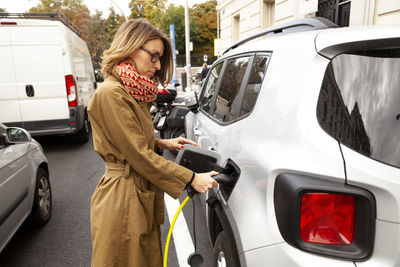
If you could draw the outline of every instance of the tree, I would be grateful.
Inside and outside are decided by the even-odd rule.
[[[6,9],[4,8],[0,8],[0,12],[6,12]]]
[[[40,3],[36,6],[29,9],[29,12],[54,12],[58,9],[61,9],[62,5],[62,2],[57,1],[53,0],[40,0]]]
[[[165,12],[160,15],[158,27],[161,31],[167,35],[169,35],[170,31],[170,24],[174,24],[175,30],[175,44],[176,50],[178,50],[180,54],[185,54],[185,21],[184,8],[182,5],[176,6],[172,4],[168,6]],[[197,26],[194,18],[190,18],[190,34],[191,40],[195,40],[197,37]]]
[[[68,9],[64,10],[64,13],[70,13],[70,16],[72,16],[72,19],[70,19],[73,25],[78,28],[81,33],[81,37],[85,40],[90,51],[92,56],[96,55],[95,54],[95,50],[93,49],[95,45],[95,39],[96,37],[92,34],[94,29],[93,28],[92,18],[91,18],[89,9],[85,6],[81,6],[74,10]]]
[[[159,19],[160,14],[162,14],[165,10],[165,5],[167,1],[168,0],[131,0],[128,6],[131,10],[131,15],[128,17],[135,19],[141,18],[145,18],[153,24],[156,25]]]
[[[107,33],[107,22],[106,20],[102,18],[102,12],[96,10],[96,13],[91,17],[92,23],[92,30],[91,34],[93,37],[93,42],[91,54],[93,55],[92,58],[94,62],[100,63],[101,61],[101,57],[103,53],[103,51],[109,47],[112,39],[109,33]]]
[[[110,7],[110,13],[107,19],[106,20],[106,28],[105,32],[107,33],[111,40],[113,39],[116,33],[121,25],[125,20],[126,19],[122,16],[116,13],[113,7]]]
[[[129,18],[135,19],[144,18],[145,16],[145,0],[134,0],[130,2],[128,6],[130,8],[131,12]]]
[[[194,44],[194,54],[200,54],[213,55],[213,44],[214,40],[217,36],[217,15],[216,10],[217,0],[211,0],[206,2],[199,4],[194,5],[192,9],[191,16],[195,18],[198,30],[196,38],[192,38]]]

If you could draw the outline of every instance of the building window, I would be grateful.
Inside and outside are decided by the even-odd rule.
[[[237,15],[233,17],[232,26],[232,43],[233,43],[239,40],[240,32],[240,14]]]
[[[275,1],[273,0],[262,0],[262,9],[261,18],[262,22],[261,26],[262,28],[266,28],[270,27],[274,25],[275,17],[274,19],[275,11]]]
[[[350,11],[350,7],[351,1],[349,0],[319,0],[318,3],[318,9],[317,16],[323,17],[328,19],[337,24],[341,27],[344,27],[349,26]]]

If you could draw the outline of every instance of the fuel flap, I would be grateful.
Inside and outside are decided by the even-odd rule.
[[[220,184],[220,190],[226,201],[227,201],[240,175],[240,170],[238,166],[229,158],[227,162],[223,168],[222,165],[222,158],[217,152],[196,146],[190,145],[185,145],[183,149],[180,149],[175,161],[178,164],[192,170],[197,173],[201,173],[205,172],[216,171],[220,173],[220,174],[214,177]]]

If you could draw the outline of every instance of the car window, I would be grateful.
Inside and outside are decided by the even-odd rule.
[[[400,144],[399,140],[400,132],[400,77],[398,71],[400,67],[400,49],[391,49],[389,50],[367,51],[357,54],[345,54],[335,57],[329,64],[325,73],[318,101],[317,110],[318,122],[325,131],[344,145],[366,156],[400,168]]]
[[[210,110],[211,104],[214,94],[216,86],[223,64],[223,62],[221,62],[211,69],[209,74],[208,77],[207,83],[203,90],[203,92],[200,101],[200,108],[206,112],[208,113]]]
[[[265,55],[257,55],[253,61],[252,67],[249,78],[246,88],[240,112],[240,116],[244,115],[250,112],[253,108],[255,104],[259,92],[261,88],[262,83],[269,60],[269,56]]]
[[[226,122],[233,120],[237,106],[237,102],[239,99],[239,93],[244,76],[250,59],[250,55],[246,57],[235,58],[228,60],[228,61],[223,74],[217,97],[215,106],[215,110],[213,114],[214,117],[221,121]]]

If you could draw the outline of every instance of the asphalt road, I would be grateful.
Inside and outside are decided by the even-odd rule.
[[[42,145],[49,162],[50,175],[53,197],[52,219],[43,228],[33,229],[25,225],[21,228],[0,255],[0,267],[38,266],[42,267],[51,266],[90,266],[91,254],[90,225],[89,213],[91,196],[100,178],[104,172],[104,164],[100,157],[94,152],[91,139],[87,144],[74,144],[66,137],[42,137],[37,139]],[[206,232],[204,215],[200,208],[199,198],[195,196],[196,204],[196,232],[198,250],[203,256],[205,261],[203,266],[211,266],[212,248]],[[193,240],[192,204],[190,200],[183,210],[184,217]],[[179,266],[173,239],[170,245],[168,256],[168,266],[174,267]],[[170,226],[168,216],[174,216],[174,214],[168,214],[164,223],[161,228],[164,249],[166,237]],[[174,160],[173,155],[167,152],[163,155],[169,159]],[[181,194],[180,201],[184,199],[185,195]]]

